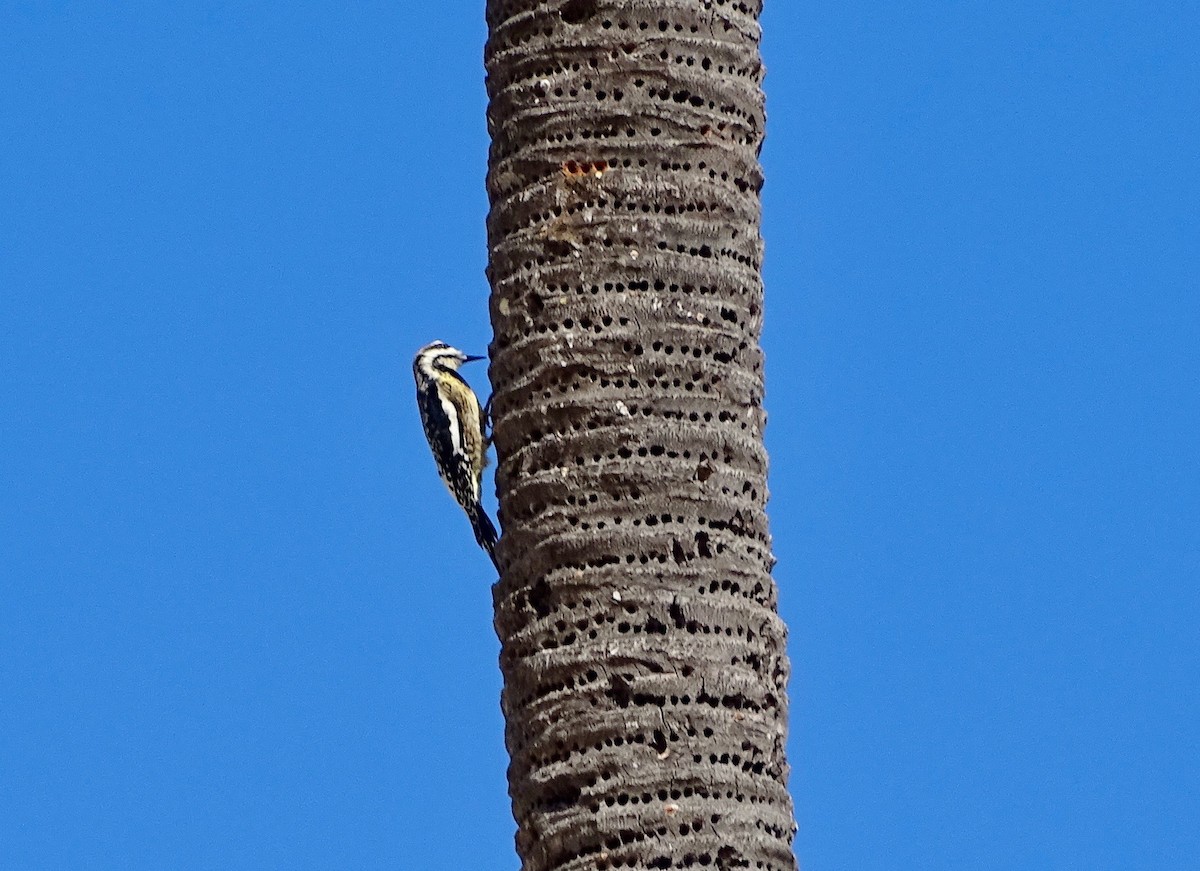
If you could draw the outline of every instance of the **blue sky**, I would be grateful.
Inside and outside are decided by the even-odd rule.
[[[425,456],[407,369],[412,350],[434,337],[487,350],[482,4],[113,3],[0,2],[0,869],[515,869],[487,564]],[[1197,181],[1200,10],[1192,3],[774,3],[764,17],[769,113],[765,196],[769,450],[781,610],[791,626],[794,791],[804,869],[1183,868],[1200,852],[1199,654],[1200,186]]]

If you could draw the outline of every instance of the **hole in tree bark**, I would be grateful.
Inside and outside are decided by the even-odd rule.
[[[565,783],[554,787],[546,794],[541,803],[544,810],[548,812],[569,809],[577,804],[582,794],[581,788],[577,784]]]
[[[667,747],[667,740],[665,736],[661,731],[656,729],[653,732],[651,741],[649,743],[651,748],[660,754],[666,751]]]
[[[597,0],[570,0],[560,8],[560,16],[564,22],[571,24],[580,24],[591,18],[597,11]]]
[[[618,706],[623,708],[628,707],[632,699],[631,689],[627,681],[619,675],[614,674],[610,675],[608,695],[615,701]]]
[[[551,610],[550,600],[551,596],[551,590],[549,584],[543,579],[539,579],[533,586],[529,593],[529,602],[539,617],[544,617],[548,616]]]
[[[676,628],[683,629],[686,625],[686,619],[681,606],[677,601],[673,601],[668,608],[668,612],[675,624]]]

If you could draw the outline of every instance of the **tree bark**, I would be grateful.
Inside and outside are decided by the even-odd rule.
[[[777,615],[766,507],[763,390],[759,151],[764,122],[757,0],[488,0],[489,213],[493,396],[503,575],[494,590],[517,847],[524,870],[697,868],[794,869],[792,803],[786,790],[786,630]]]

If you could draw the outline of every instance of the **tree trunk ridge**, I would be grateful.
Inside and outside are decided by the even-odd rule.
[[[488,0],[487,64],[491,145],[488,171],[494,437],[503,535],[497,549],[505,573],[494,589],[517,846],[524,870],[712,868],[794,869],[792,802],[786,790],[786,631],[777,614],[766,503],[761,327],[760,149],[764,123],[757,0]]]

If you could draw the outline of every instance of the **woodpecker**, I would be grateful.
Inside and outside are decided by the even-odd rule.
[[[470,520],[477,542],[487,553],[499,571],[494,549],[498,537],[496,530],[481,503],[482,473],[487,461],[486,453],[488,441],[484,428],[485,414],[475,393],[457,371],[462,364],[485,358],[466,354],[440,341],[434,341],[420,349],[414,357],[413,366],[419,412],[424,430],[441,477]]]

